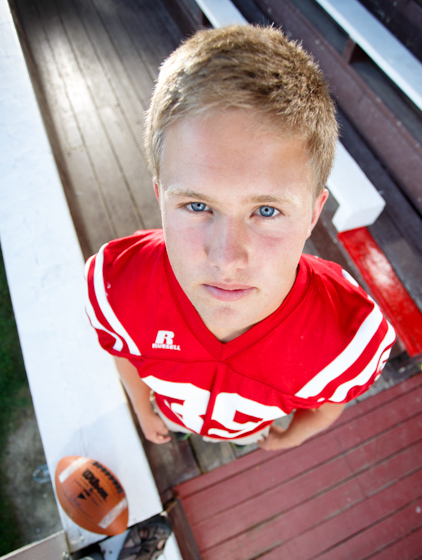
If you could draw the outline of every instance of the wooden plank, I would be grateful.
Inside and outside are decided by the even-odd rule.
[[[51,116],[52,127],[61,146],[55,145],[56,158],[58,166],[63,168],[63,172],[69,180],[65,185],[67,198],[73,218],[78,226],[78,235],[85,237],[84,253],[86,257],[115,235],[108,211],[98,186],[87,151],[79,130],[78,123],[51,51],[50,44],[46,36],[36,7],[30,10],[26,4],[18,0],[17,5],[23,28],[30,44],[38,72],[39,77],[48,108],[44,108]],[[87,227],[91,218],[99,227],[93,228]]]
[[[78,116],[78,122],[86,143],[101,188],[104,194],[118,236],[128,235],[144,226],[140,217],[139,209],[135,208],[115,148],[102,119],[100,109],[104,107],[115,107],[119,120],[123,123],[117,100],[104,73],[71,0],[61,0],[59,7],[60,11],[58,15],[63,23],[65,32],[70,40],[68,44],[61,40],[60,48],[55,44],[54,51],[72,103]],[[49,16],[52,4],[45,0]]]
[[[326,522],[319,523],[320,513],[319,507],[326,507],[324,500],[312,500],[305,511],[293,510],[287,515],[281,516],[233,539],[207,550],[200,550],[203,560],[216,560],[222,558],[229,560],[245,560],[259,554],[263,560],[277,560],[286,557],[290,560],[306,560],[312,558],[359,531],[363,530],[367,525],[382,520],[385,516],[409,503],[422,488],[422,469],[414,473],[372,496],[362,500],[344,510],[342,514],[329,518]],[[343,493],[336,496],[337,506],[346,505],[348,498],[354,499],[359,490],[351,486]],[[299,533],[292,539],[288,533],[293,530]],[[307,531],[306,523],[317,524]],[[271,550],[267,553],[261,554],[266,550]]]
[[[190,443],[195,454],[200,469],[202,473],[206,473],[218,467],[231,462],[236,458],[233,448],[230,443],[224,442],[216,442],[214,443],[206,442],[199,436],[193,434],[190,438]]]
[[[176,537],[183,560],[201,560],[201,558],[188,523],[185,517],[183,509],[179,501],[176,500],[175,506],[171,508],[168,514],[171,520],[174,533]]]
[[[378,457],[370,455],[371,451],[378,449],[372,446],[366,450],[365,458],[370,460],[359,467],[356,460],[354,469],[349,466],[353,453],[340,456],[305,473],[299,473],[291,479],[267,489],[247,501],[242,494],[231,494],[232,500],[230,508],[215,514],[201,511],[202,519],[198,520],[197,514],[192,516],[188,506],[188,501],[184,501],[186,514],[196,534],[202,535],[198,545],[202,548],[207,548],[247,530],[274,516],[286,514],[293,508],[302,507],[309,508],[308,500],[314,500],[322,496],[323,508],[330,502],[330,496],[337,492],[340,485],[356,484],[365,496],[373,493],[377,489],[418,468],[422,449],[421,440],[403,449],[395,450],[380,462]],[[230,492],[229,486],[223,484],[214,491],[221,493]],[[322,520],[323,509],[321,509],[317,519]],[[346,503],[351,506],[351,500],[349,495]],[[202,506],[207,510],[206,500]],[[399,443],[393,447],[400,447]]]
[[[138,224],[133,231],[137,229],[152,229],[161,227],[161,216],[158,204],[153,187],[153,183],[148,171],[142,154],[139,150],[134,141],[126,122],[122,120],[120,110],[114,107],[105,107],[99,111],[102,121],[113,146],[130,198],[130,202],[136,210],[139,220]]]
[[[207,549],[246,531],[274,517],[283,515],[284,521],[288,523],[290,511],[299,508],[306,510],[301,519],[311,519],[315,511],[319,513],[315,519],[319,521],[337,513],[332,509],[339,504],[340,509],[351,506],[353,499],[358,501],[418,468],[422,449],[422,442],[418,441],[415,445],[410,446],[376,465],[373,459],[370,466],[366,466],[361,470],[352,470],[348,464],[348,456],[340,456],[325,464],[273,487],[248,500],[244,500],[242,494],[231,494],[233,502],[230,508],[218,514],[205,515],[199,523],[196,517],[192,517],[184,500],[185,512],[192,525],[200,549]],[[231,491],[223,485],[215,490],[222,493]],[[207,509],[205,500],[202,506]],[[346,494],[346,501],[342,500]]]
[[[127,31],[123,21],[118,14],[113,0],[93,0],[89,3],[78,1],[77,6],[83,17],[87,16],[91,36],[94,36],[95,44],[101,44],[101,50],[105,59],[104,66],[108,68],[110,75],[112,67],[114,80],[121,85],[120,89],[128,92],[133,91],[145,110],[148,108],[153,86],[153,78],[150,71],[145,64],[142,54],[138,52]],[[101,21],[112,45],[112,57],[107,56],[109,51],[104,37],[95,37],[92,29],[98,29],[95,20],[91,24],[91,18],[95,18],[90,10],[91,4],[95,9],[97,16]],[[113,65],[114,57],[114,49],[117,55],[118,59]],[[136,99],[132,103],[136,106]]]
[[[419,560],[421,556],[422,528],[420,528],[415,531],[411,532],[402,539],[387,548],[384,549],[377,554],[371,557],[371,560],[396,560],[400,557],[400,560]]]
[[[57,15],[63,27],[64,37],[67,38],[68,45],[66,49],[74,58],[79,72],[75,72],[75,68],[70,67],[69,72],[71,76],[75,73],[75,78],[83,77],[84,85],[90,94],[89,96],[97,108],[116,105],[117,101],[115,93],[112,89],[98,57],[86,32],[85,27],[76,10],[72,0],[61,0],[57,4]],[[50,7],[47,2],[45,8],[48,12]]]
[[[152,4],[147,0],[139,0],[135,3],[128,0],[114,0],[117,12],[119,16],[122,20],[129,35],[138,52],[143,58],[152,78],[155,80],[158,75],[158,67],[163,61],[179,44],[179,40],[175,40],[173,36],[167,33],[163,32],[163,28],[167,30],[170,25],[173,31],[175,26],[173,25],[169,17],[165,6],[160,3],[160,8],[159,12],[162,17],[157,17],[158,12],[157,5]],[[158,35],[160,37],[160,41],[155,40]],[[180,40],[183,38],[180,33]]]
[[[173,484],[177,484],[199,475],[200,473],[190,447],[188,441],[180,442],[173,440],[167,444],[159,445],[154,444],[146,440],[138,426],[138,432],[141,439],[153,473],[157,487],[164,504],[173,497],[173,493],[171,489]]]
[[[57,66],[58,74],[64,85],[64,91],[69,99],[77,126],[93,172],[93,176],[105,205],[110,222],[113,228],[113,237],[131,233],[139,222],[136,216],[132,214],[133,220],[129,219],[131,215],[130,208],[128,215],[123,208],[122,201],[127,200],[127,191],[121,180],[121,175],[109,143],[96,112],[94,104],[71,48],[55,8],[50,2],[38,3],[41,13],[41,17],[50,45],[54,46],[53,53]],[[92,221],[99,228],[101,223],[95,223],[97,208],[93,205],[83,204],[86,229],[96,229],[89,226]],[[78,177],[80,182],[73,185],[76,192],[83,191],[84,185],[84,177]],[[89,187],[93,185],[88,175],[88,185],[85,192],[89,192]],[[63,148],[65,152],[72,148],[64,143]],[[78,167],[68,166],[73,172]],[[48,82],[43,86],[48,89]]]
[[[286,455],[294,452],[300,455],[306,446],[305,456],[317,453],[324,447],[325,451],[320,454],[324,457],[334,456],[339,449],[337,445],[333,446],[332,442],[327,444],[327,435],[335,431],[339,434],[347,433],[351,429],[347,426],[354,417],[364,419],[363,424],[369,424],[373,418],[366,415],[388,405],[398,399],[410,396],[412,400],[414,391],[419,389],[422,382],[421,376],[415,376],[396,386],[354,406],[346,409],[340,418],[331,429],[311,440],[295,450],[270,453],[260,450],[252,453],[226,466],[222,469],[213,471],[204,476],[196,478],[184,484],[178,485],[176,489],[180,497],[183,498],[211,488],[223,479],[234,479],[243,473],[256,468],[262,469],[269,463],[277,461],[287,465],[290,461],[285,461]],[[379,416],[380,420],[381,433],[389,428],[384,422],[385,408],[381,412]],[[390,426],[395,426],[395,421],[389,423]],[[412,418],[414,414],[408,414],[407,418]],[[406,420],[405,416],[397,422]],[[368,435],[368,440],[373,436]]]
[[[95,49],[107,75],[110,85],[118,102],[118,107],[108,106],[99,109],[102,121],[116,153],[134,206],[140,218],[142,225],[148,229],[161,227],[161,218],[158,206],[152,186],[152,181],[147,169],[143,154],[143,143],[144,111],[152,91],[152,80],[143,65],[142,59],[136,53],[134,46],[130,42],[130,52],[126,51],[126,57],[124,61],[116,51],[106,31],[91,3],[74,0],[82,21],[95,45]],[[117,17],[111,17],[110,10],[106,10],[107,24],[111,29],[115,38],[118,42],[127,44],[129,40],[122,25],[115,24]],[[136,83],[148,92],[138,98],[136,89],[128,74],[133,75],[133,69],[144,69],[142,74]],[[104,3],[101,3],[100,12],[104,16]],[[130,67],[126,69],[125,64]]]
[[[422,25],[422,6],[418,0],[361,0],[362,4],[376,17],[422,62],[422,37],[421,33]]]
[[[415,357],[422,353],[422,314],[399,279],[390,263],[366,227],[338,234],[352,256],[379,303],[404,343],[410,356]]]
[[[356,0],[349,0],[345,2],[341,0],[316,0],[347,33],[355,43],[359,45],[370,57],[409,98],[422,111],[422,65],[402,44],[399,40]]]
[[[371,234],[393,267],[395,272],[403,285],[409,293],[421,312],[422,312],[422,284],[420,280],[422,277],[422,260],[409,244],[406,239],[401,236],[394,223],[388,213],[384,213],[377,221],[374,225],[368,228]],[[421,229],[421,237],[422,235],[422,221],[420,221]]]
[[[29,545],[19,549],[11,553],[1,557],[0,560],[46,560],[46,558],[63,558],[68,552],[68,548],[64,531],[60,531],[43,540],[35,542]]]
[[[339,422],[340,424],[348,422],[352,418],[367,412],[388,403],[393,403],[399,397],[413,392],[414,390],[422,385],[422,376],[418,375],[414,375],[414,376],[400,383],[393,386],[386,391],[379,393],[367,400],[360,402],[356,405],[347,407],[340,417]]]
[[[392,515],[387,517],[374,525],[367,527],[362,531],[340,543],[329,551],[324,551],[324,560],[336,560],[349,558],[355,560],[361,560],[369,557],[373,558],[372,554],[384,552],[390,545],[394,545],[396,541],[402,541],[409,533],[421,528],[422,522],[422,499],[416,499],[402,509]],[[394,560],[403,558],[402,553],[405,548],[401,545],[397,556],[393,557]],[[386,557],[381,555],[382,560]]]
[[[355,473],[389,457],[414,444],[419,440],[422,432],[422,416],[420,415],[413,417],[384,432],[375,438],[350,451],[345,456],[350,469]]]
[[[419,413],[418,400],[420,391],[416,394],[412,394],[398,399],[397,412],[391,412],[389,407],[378,408],[364,416],[360,416],[355,422],[347,423],[332,430],[319,435],[298,448],[270,455],[262,451],[255,452],[231,465],[185,484],[177,488],[178,492],[186,501],[190,495],[190,508],[196,501],[200,512],[202,499],[206,499],[210,508],[215,507],[216,511],[229,507],[231,502],[229,498],[215,496],[215,485],[220,484],[222,479],[226,480],[232,489],[238,488],[244,498],[257,494],[272,484],[277,484],[295,474],[298,469],[304,470],[312,468],[334,457],[339,453],[381,434],[389,428]],[[244,484],[248,485],[249,477],[252,485],[246,491],[241,489]],[[259,468],[260,481],[253,480]],[[283,476],[271,474],[277,471],[281,472]]]
[[[117,16],[111,9],[104,10],[104,1],[100,4],[98,12],[92,3],[79,0],[73,0],[79,15],[99,59],[124,116],[126,123],[132,134],[140,153],[142,153],[143,145],[144,119],[144,112],[148,105],[153,87],[153,83],[140,57],[136,56],[136,52]],[[125,42],[130,44],[131,48],[123,54],[119,48],[119,42]],[[135,72],[142,73],[136,87],[132,78]]]
[[[306,537],[298,538],[270,554],[261,556],[266,560],[281,558],[277,554],[290,553],[289,560],[304,560],[324,551],[335,543],[339,542],[344,538],[364,528],[368,525],[383,519],[390,512],[401,507],[416,496],[420,497],[422,473],[418,472],[400,481],[396,484],[346,512],[342,515],[333,519],[310,532]],[[400,552],[397,556],[389,556],[394,559],[407,557]],[[400,551],[406,551],[403,540],[401,542]],[[379,557],[384,558],[388,557],[383,550]],[[420,554],[420,539],[418,551]]]

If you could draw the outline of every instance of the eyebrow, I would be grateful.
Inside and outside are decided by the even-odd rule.
[[[190,198],[200,200],[211,204],[217,202],[215,199],[204,194],[190,189],[186,189],[176,186],[171,186],[166,189],[168,195],[175,198]],[[286,203],[293,204],[297,203],[296,197],[294,195],[287,197],[279,197],[267,194],[262,194],[258,195],[254,195],[245,197],[242,202],[246,204],[249,203],[269,203],[282,204]]]
[[[184,189],[180,187],[174,186],[170,186],[165,189],[166,193],[170,196],[176,198],[189,198],[202,200],[208,203],[212,203],[216,202],[216,200],[199,192],[194,191],[189,189]]]

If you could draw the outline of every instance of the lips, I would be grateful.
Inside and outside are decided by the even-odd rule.
[[[206,284],[203,284],[204,289],[213,297],[221,301],[234,302],[251,295],[255,288],[249,286],[241,285],[236,285],[214,284],[210,285]]]

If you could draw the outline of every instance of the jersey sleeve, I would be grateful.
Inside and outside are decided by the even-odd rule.
[[[341,298],[338,313],[348,313],[348,317],[354,317],[353,309],[357,309],[355,315],[360,312],[360,321],[349,321],[356,324],[350,326],[351,337],[341,352],[298,391],[294,398],[296,406],[305,408],[318,407],[327,402],[336,403],[346,403],[366,392],[379,377],[387,361],[396,338],[396,334],[393,328],[382,313],[378,305],[373,301],[347,272],[342,271],[344,291]],[[354,288],[348,290],[348,284]]]
[[[116,254],[115,241],[103,246],[98,253],[89,259],[85,266],[85,273],[87,292],[86,311],[91,324],[96,331],[99,342],[103,349],[116,356],[129,358],[141,355],[139,349],[120,319],[117,312],[110,303],[109,292],[111,285],[118,291],[117,279],[113,277],[112,264]]]

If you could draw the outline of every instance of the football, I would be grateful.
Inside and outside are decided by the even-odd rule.
[[[97,461],[86,457],[68,456],[61,459],[57,464],[55,476],[55,486],[58,499],[65,513],[78,525],[84,529],[96,533],[111,536],[122,533],[127,529],[128,519],[128,505],[125,491],[116,476],[107,468]]]

